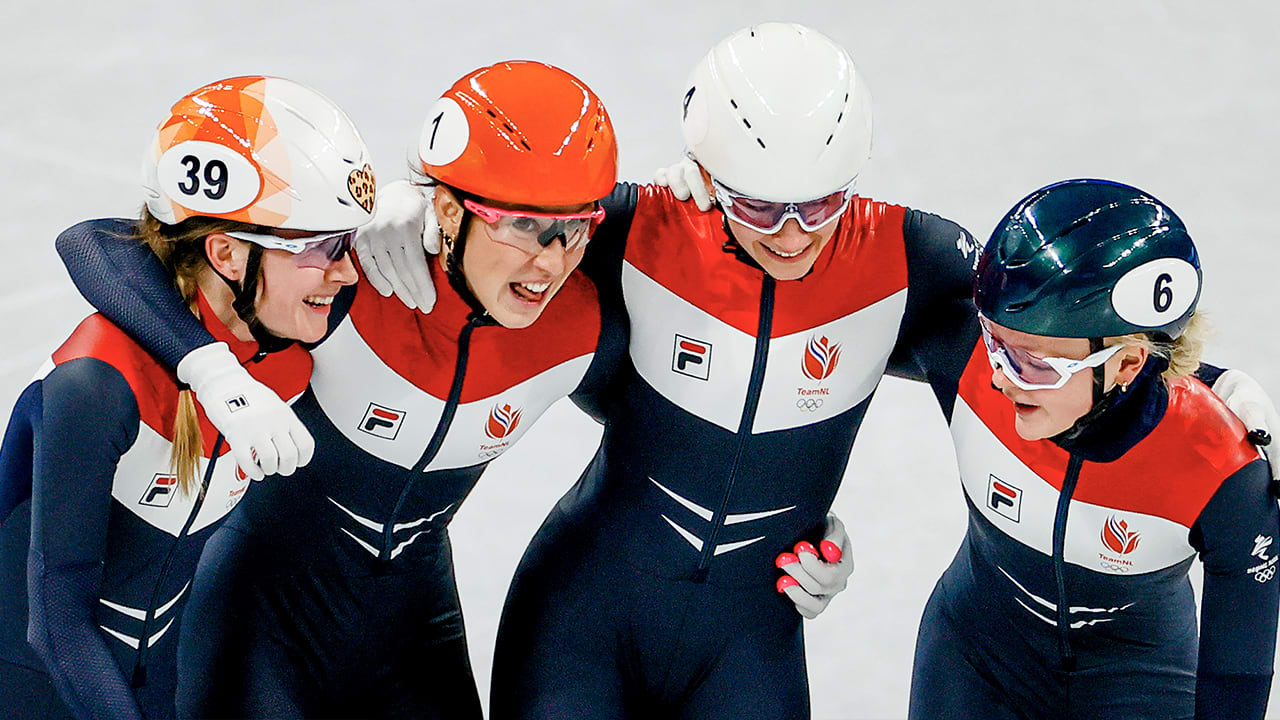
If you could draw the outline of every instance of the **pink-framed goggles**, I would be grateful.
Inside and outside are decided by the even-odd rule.
[[[292,254],[294,263],[301,268],[315,268],[324,269],[341,260],[350,252],[357,233],[356,229],[345,230],[293,238],[288,238],[272,234],[235,231],[229,231],[224,234],[242,241],[254,243],[265,248],[286,250]]]
[[[742,195],[721,184],[713,178],[712,182],[717,198],[724,212],[732,219],[764,234],[774,234],[780,230],[788,218],[794,218],[805,231],[814,232],[839,218],[850,204],[854,191],[853,184],[824,196],[800,202],[781,202],[761,200]]]
[[[559,237],[567,252],[573,252],[585,246],[593,232],[605,218],[605,211],[601,208],[581,213],[541,213],[532,211],[503,209],[486,206],[468,198],[463,200],[464,207],[475,214],[489,225],[491,238],[500,243],[515,247],[531,255],[537,255]]]
[[[1007,344],[993,335],[988,320],[979,314],[979,320],[984,345],[992,368],[1001,370],[1017,387],[1028,391],[1061,388],[1070,380],[1071,376],[1082,370],[1102,365],[1125,346],[1118,344],[1108,346],[1081,359],[1054,357],[1040,357],[1023,348]]]

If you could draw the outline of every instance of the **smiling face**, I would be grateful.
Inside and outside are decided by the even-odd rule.
[[[341,288],[356,282],[357,274],[349,252],[324,267],[298,267],[293,254],[285,250],[263,248],[255,304],[255,314],[264,327],[274,335],[303,342],[317,342],[325,336],[332,301]],[[200,287],[220,320],[239,339],[249,341],[253,339],[248,327],[238,316],[232,306],[234,298],[230,290],[215,272],[230,280],[243,282],[251,244],[222,233],[213,233],[206,240],[206,257],[210,265],[200,277]],[[311,233],[286,230],[275,230],[282,237],[305,237]]]
[[[777,280],[795,280],[804,277],[812,268],[819,254],[835,233],[839,223],[832,222],[814,231],[805,231],[794,218],[788,218],[780,230],[772,234],[762,233],[728,217],[728,223],[734,238],[748,255],[754,259],[766,272]]]
[[[262,272],[256,303],[256,314],[259,320],[272,334],[309,343],[321,340],[327,331],[331,304],[340,288],[355,283],[357,276],[350,253],[322,268],[296,266],[292,254],[285,250],[263,249]]]
[[[570,252],[560,240],[553,240],[535,253],[493,239],[496,228],[472,213],[466,212],[468,225],[462,261],[462,269],[469,289],[493,319],[505,327],[516,329],[528,327],[536,321],[582,259],[586,244]],[[455,236],[462,215],[461,206],[447,188],[440,186],[436,192],[436,209],[439,220],[446,233]],[[551,207],[515,205],[487,199],[478,199],[479,204],[501,209],[570,214],[593,210],[594,204]]]
[[[1023,391],[1006,376],[1004,369],[992,369],[991,383],[1015,406],[1015,431],[1025,440],[1038,440],[1053,437],[1069,429],[1093,407],[1093,370],[1087,369],[1074,373],[1061,388]],[[1033,335],[990,323],[992,336],[1006,345],[1020,348],[1039,358],[1050,357],[1082,359],[1090,355],[1090,342],[1082,338],[1061,338]],[[1147,357],[1147,349],[1139,346],[1126,346],[1104,363],[1104,388],[1109,390],[1118,383],[1127,386],[1137,376]]]

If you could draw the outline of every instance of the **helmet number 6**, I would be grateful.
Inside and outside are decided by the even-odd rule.
[[[1171,275],[1167,273],[1160,273],[1155,282],[1153,300],[1154,309],[1160,313],[1167,311],[1171,306],[1173,302],[1173,292],[1170,284],[1173,279]]]

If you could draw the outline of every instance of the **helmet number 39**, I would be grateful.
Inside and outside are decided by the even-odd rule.
[[[1117,281],[1112,291],[1112,305],[1118,315],[1126,321],[1138,326],[1159,327],[1182,315],[1196,302],[1200,289],[1200,275],[1191,263],[1179,258],[1166,257],[1153,260],[1130,270]]]
[[[175,144],[163,154],[157,164],[157,176],[161,187],[170,197],[198,213],[221,214],[234,212],[245,208],[257,199],[262,182],[258,169],[249,159],[228,147],[210,142],[193,140]]]
[[[203,192],[208,198],[216,200],[221,198],[225,194],[227,186],[227,167],[222,161],[214,159],[208,162],[204,169],[204,179],[207,186]],[[184,194],[190,196],[200,191],[200,159],[194,155],[186,155],[180,161],[187,169],[187,182],[180,183],[178,189]]]

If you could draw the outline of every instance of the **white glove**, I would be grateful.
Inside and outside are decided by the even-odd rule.
[[[1274,439],[1276,432],[1280,432],[1280,415],[1271,399],[1265,391],[1253,378],[1242,371],[1232,369],[1223,373],[1212,385],[1212,390],[1241,421],[1250,433],[1250,439],[1260,446],[1268,446]],[[1263,453],[1267,456],[1273,480],[1280,482],[1280,454],[1272,444],[1269,451]]]
[[[816,618],[827,606],[835,594],[844,590],[854,567],[851,545],[843,524],[833,513],[828,513],[824,538],[820,544],[822,559],[810,543],[803,541],[796,544],[794,553],[781,553],[776,560],[776,566],[786,572],[777,582],[777,590],[786,594],[792,601],[801,615],[809,619]]]
[[[433,189],[414,185],[405,180],[397,180],[378,190],[378,199],[373,219],[358,230],[355,247],[363,271],[370,283],[384,298],[394,294],[408,307],[429,314],[436,300],[436,292],[429,275],[427,254],[439,254],[439,233],[433,206]]]
[[[223,435],[237,463],[247,476],[257,480],[273,474],[288,475],[311,460],[315,445],[313,438],[288,405],[275,392],[252,377],[238,362],[226,343],[215,343],[198,348],[184,356],[177,366],[177,377],[192,389],[210,421]]]
[[[700,166],[690,158],[686,157],[669,167],[656,170],[654,180],[657,185],[667,187],[671,190],[676,199],[686,201],[692,197],[698,208],[704,212],[710,210],[712,206],[712,198],[708,192],[702,175]]]

